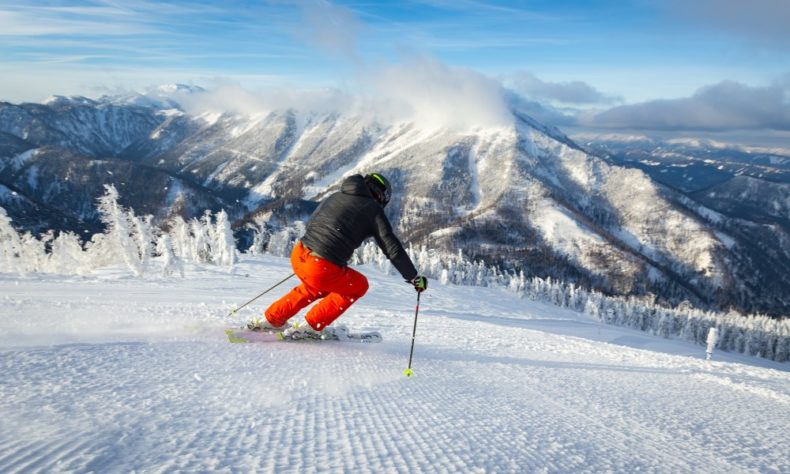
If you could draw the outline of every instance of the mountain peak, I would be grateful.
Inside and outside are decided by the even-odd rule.
[[[73,105],[77,105],[94,106],[98,104],[95,100],[82,96],[72,96],[52,95],[44,100],[43,104],[50,106]]]
[[[162,94],[185,93],[190,93],[188,94],[205,92],[207,90],[199,86],[176,83],[174,84],[164,84],[159,86],[155,89],[158,93]]]
[[[124,106],[128,105],[141,107],[161,109],[165,110],[170,109],[180,109],[179,97],[187,95],[200,93],[206,91],[201,87],[192,85],[180,84],[165,84],[149,88],[141,92],[137,91],[126,92],[122,91],[117,93],[104,95],[99,99],[99,103]]]

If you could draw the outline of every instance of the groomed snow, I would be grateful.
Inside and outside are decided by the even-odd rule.
[[[189,267],[185,279],[135,278],[122,271],[110,269],[91,277],[0,275],[0,472],[169,472],[173,471],[278,472],[747,472],[790,472],[786,433],[790,432],[790,373],[787,365],[717,351],[712,362],[704,362],[704,347],[620,328],[601,327],[584,315],[524,300],[501,290],[433,285],[423,296],[411,380],[400,374],[407,364],[415,302],[414,291],[397,277],[363,267],[371,282],[371,291],[340,320],[355,330],[378,329],[385,338],[381,344],[321,342],[229,344],[222,330],[253,316],[287,288],[279,288],[231,319],[226,313],[291,272],[286,259],[246,256],[231,273],[216,267]]]

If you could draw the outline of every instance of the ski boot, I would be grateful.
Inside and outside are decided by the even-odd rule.
[[[315,330],[306,320],[301,322],[296,322],[290,327],[284,330],[281,334],[283,339],[299,340],[302,339],[329,340],[335,340],[339,338],[333,327],[326,327],[322,330]]]
[[[284,329],[281,327],[276,327],[272,325],[269,321],[264,318],[255,318],[247,323],[247,329],[258,332],[267,332],[271,333],[280,332]]]

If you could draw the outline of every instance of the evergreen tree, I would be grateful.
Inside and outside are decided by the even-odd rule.
[[[258,255],[264,253],[266,245],[269,239],[270,235],[265,226],[259,226],[251,223],[247,223],[246,228],[253,232],[253,237],[252,242],[246,253],[250,255]]]
[[[601,313],[599,305],[591,298],[588,298],[585,304],[584,311],[585,313],[598,320],[601,320]]]
[[[55,238],[52,241],[49,258],[48,271],[55,273],[65,274],[74,273],[81,274],[89,272],[92,268],[86,264],[86,253],[83,249],[79,237],[75,234],[71,232],[62,232]]]
[[[133,210],[129,209],[127,213],[127,220],[130,224],[131,236],[132,240],[136,245],[141,266],[144,268],[152,257],[154,249],[153,245],[154,239],[154,234],[151,223],[152,219],[151,215],[143,217],[136,216]]]
[[[191,219],[189,228],[192,238],[192,242],[193,254],[196,262],[201,263],[212,263],[212,257],[211,245],[212,239],[209,234],[212,230],[210,215],[210,211],[206,211],[200,220],[196,219]]]
[[[774,358],[777,362],[787,362],[790,358],[790,333],[786,330],[781,333],[777,339],[777,340]]]
[[[163,263],[163,276],[169,276],[177,272],[178,272],[183,279],[184,273],[183,263],[179,257],[175,253],[170,235],[166,234],[162,234],[157,241],[156,250],[158,254],[162,257]]]
[[[185,261],[197,261],[197,259],[193,241],[188,224],[179,216],[174,216],[170,222],[170,235],[172,239],[173,250],[175,255]]]
[[[4,208],[0,207],[0,265],[5,271],[12,272],[21,271],[20,258],[22,250],[22,242],[20,236],[12,226],[11,221]]]
[[[101,220],[106,226],[106,235],[104,253],[105,257],[118,254],[122,257],[122,261],[139,277],[143,272],[137,243],[132,238],[127,214],[118,203],[118,193],[114,185],[105,185],[105,194],[98,199],[98,209]]]
[[[18,269],[24,272],[39,272],[44,271],[44,267],[48,257],[46,250],[46,245],[45,241],[39,239],[29,232],[26,232],[21,238],[21,243],[19,257],[19,264]]]
[[[227,214],[223,209],[216,216],[216,223],[214,227],[214,245],[212,246],[214,250],[214,262],[220,265],[232,267],[236,260],[235,240]]]

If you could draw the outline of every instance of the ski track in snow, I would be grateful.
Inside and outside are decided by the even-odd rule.
[[[169,472],[173,471],[294,472],[790,472],[790,454],[784,434],[790,431],[790,373],[787,365],[718,351],[713,362],[704,361],[704,347],[621,328],[600,326],[582,314],[526,300],[500,290],[433,285],[423,296],[414,357],[414,378],[401,376],[408,359],[415,300],[413,290],[396,278],[367,267],[372,289],[340,321],[354,330],[380,329],[385,339],[380,345],[319,341],[229,344],[222,331],[255,315],[288,288],[279,288],[231,318],[228,309],[251,298],[290,271],[285,258],[245,258],[231,273],[212,267],[189,267],[186,279],[133,278],[116,269],[91,277],[0,275],[0,472]]]

